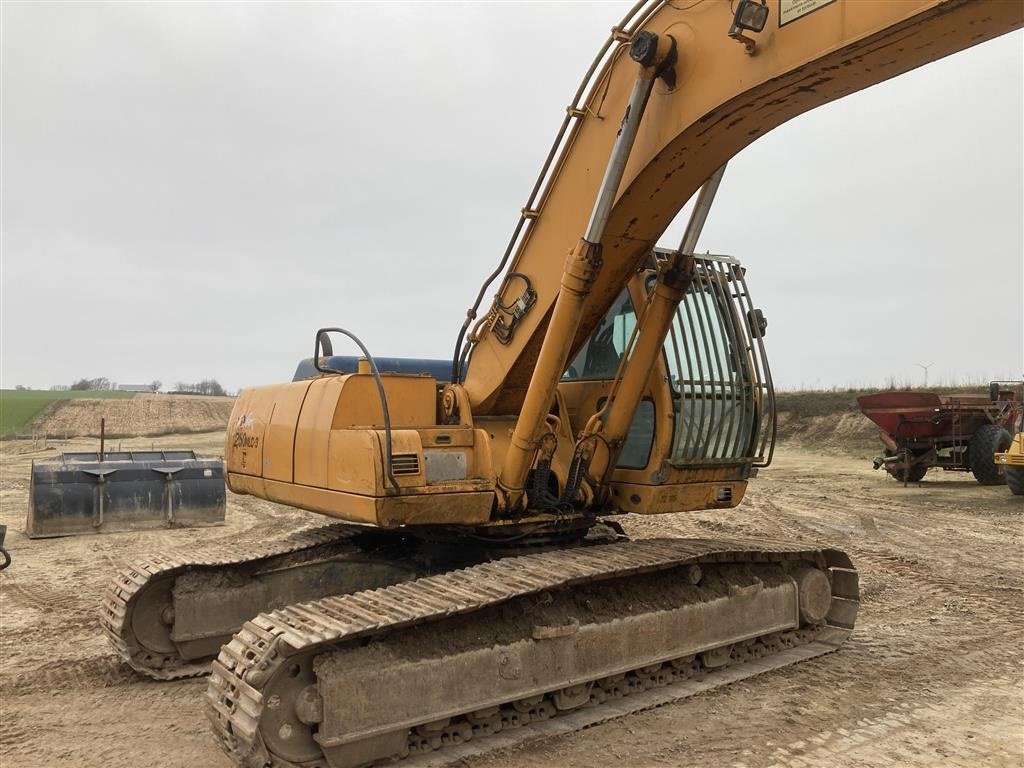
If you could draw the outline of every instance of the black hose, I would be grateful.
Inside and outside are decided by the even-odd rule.
[[[376,385],[381,403],[384,423],[386,456],[382,457],[386,474],[396,492],[400,493],[400,487],[392,472],[392,452],[391,425],[386,395],[381,377],[373,357],[369,352],[367,348],[357,336],[348,330],[338,327],[322,328],[317,331],[313,360],[314,368],[323,373],[342,373],[339,371],[321,366],[319,360],[321,347],[329,332],[335,332],[343,334],[355,342],[369,363]]]

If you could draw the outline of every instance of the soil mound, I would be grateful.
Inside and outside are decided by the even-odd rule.
[[[880,452],[877,427],[860,412],[856,399],[863,391],[844,391],[777,392],[778,436],[780,441],[793,443],[802,447],[834,453],[841,453],[865,456]]]
[[[99,436],[101,418],[105,420],[105,433],[111,437],[153,436],[171,433],[187,433],[225,430],[234,402],[234,398],[178,395],[140,395],[124,400],[76,399],[57,401],[34,422],[34,431],[54,436]]]

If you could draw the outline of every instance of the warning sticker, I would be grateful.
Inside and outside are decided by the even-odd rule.
[[[779,27],[783,26],[793,21],[795,21],[820,8],[835,2],[835,0],[779,0]]]

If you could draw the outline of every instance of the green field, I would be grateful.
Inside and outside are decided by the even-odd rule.
[[[15,433],[27,433],[32,422],[47,406],[57,400],[75,398],[99,398],[106,399],[113,398],[122,399],[131,397],[136,393],[106,390],[49,391],[45,390],[16,390],[2,389],[0,393],[0,437]]]

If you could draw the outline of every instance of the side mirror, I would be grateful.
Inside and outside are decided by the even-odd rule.
[[[753,309],[747,312],[747,318],[748,326],[752,334],[756,338],[764,338],[767,326],[767,320],[761,309]]]

